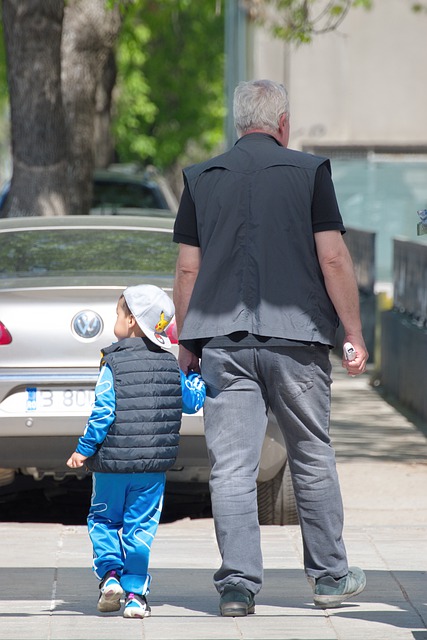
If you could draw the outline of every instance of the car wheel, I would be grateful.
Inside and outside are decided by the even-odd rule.
[[[299,522],[297,513],[295,497],[292,484],[292,480],[290,470],[286,460],[284,465],[272,479],[266,482],[258,483],[257,487],[258,515],[260,525],[293,525]]]

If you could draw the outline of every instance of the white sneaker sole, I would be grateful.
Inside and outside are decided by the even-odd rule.
[[[111,612],[120,610],[121,606],[120,599],[124,596],[124,592],[120,585],[115,585],[110,587],[105,591],[101,593],[101,596],[98,601],[97,607],[98,611],[103,612]]]
[[[346,600],[356,596],[361,593],[364,589],[366,585],[366,581],[360,585],[356,591],[350,593],[338,595],[314,595],[313,600],[315,605],[322,608],[333,608],[338,607]]]
[[[124,609],[123,616],[125,618],[135,618],[142,619],[148,617],[150,617],[151,613],[152,612],[148,609],[144,610],[142,608],[136,607],[128,607]]]

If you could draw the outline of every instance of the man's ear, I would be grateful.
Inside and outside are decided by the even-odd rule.
[[[285,147],[287,147],[289,140],[290,129],[289,120],[289,114],[282,114],[279,119],[279,137],[281,144]]]
[[[287,122],[288,119],[287,114],[283,113],[279,118],[279,127],[282,129],[286,126]]]

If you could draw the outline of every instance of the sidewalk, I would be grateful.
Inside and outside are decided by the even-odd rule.
[[[266,582],[256,601],[256,615],[245,618],[222,618],[218,616],[218,597],[212,585],[212,575],[219,562],[212,520],[183,520],[161,525],[153,546],[151,572],[153,579],[149,600],[153,616],[145,620],[125,620],[118,614],[97,614],[97,582],[90,571],[91,551],[85,527],[54,524],[0,523],[0,640],[301,640],[427,640],[427,439],[413,425],[390,406],[370,387],[368,377],[353,379],[346,377],[337,365],[334,370],[332,432],[335,443],[346,514],[345,537],[350,562],[365,569],[368,583],[364,592],[341,608],[325,611],[314,608],[310,588],[303,574],[301,541],[299,527],[262,527],[262,538]]]

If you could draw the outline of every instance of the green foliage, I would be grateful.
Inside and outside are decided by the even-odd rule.
[[[127,9],[117,51],[118,79],[116,110],[114,125],[118,155],[122,162],[150,162],[161,168],[171,167],[192,146],[197,148],[201,154],[209,154],[223,138],[224,100],[224,19],[219,0],[206,0],[199,2],[188,0],[140,0]]]
[[[353,3],[352,3],[354,7],[361,7],[367,9],[371,9],[373,5],[373,0],[353,0]]]
[[[131,29],[126,25],[123,29],[120,39],[117,56],[117,62],[119,75],[118,82],[118,114],[115,120],[115,131],[119,153],[123,160],[135,160],[140,157],[153,156],[155,152],[155,145],[147,131],[154,121],[158,110],[156,106],[150,99],[150,88],[142,71],[147,60],[146,47],[151,34],[144,25],[140,24]],[[145,132],[141,129],[141,121],[147,124]]]
[[[412,5],[412,10],[417,13],[423,13],[421,12],[427,13],[427,6],[423,3],[421,3],[417,2]]]
[[[374,0],[246,0],[246,5],[249,9],[253,19],[270,27],[272,32],[275,36],[296,44],[311,42],[313,36],[332,31],[337,29],[348,13],[351,8],[361,7],[365,9],[371,9]],[[276,17],[272,18],[266,10],[267,5],[273,5]]]
[[[7,177],[10,171],[10,138],[9,101],[9,97],[7,75],[7,63],[3,31],[3,23],[0,19],[0,186]]]

